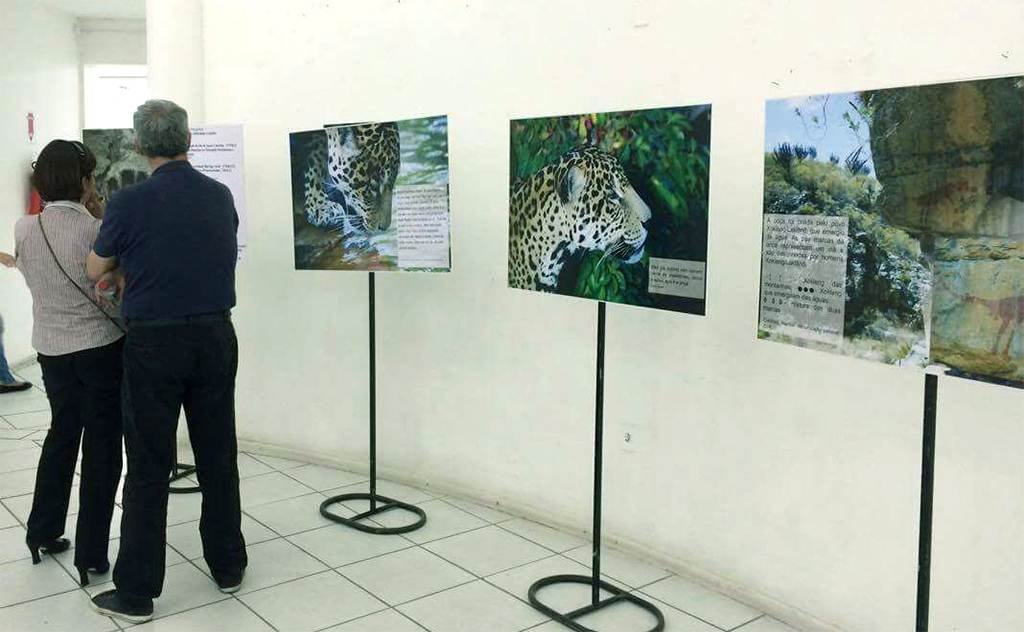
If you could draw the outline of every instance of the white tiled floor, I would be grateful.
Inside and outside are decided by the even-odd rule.
[[[324,520],[317,509],[327,496],[366,489],[365,475],[263,455],[242,453],[239,457],[244,529],[251,562],[241,592],[230,596],[221,594],[209,578],[198,534],[201,494],[170,495],[167,568],[163,596],[155,602],[156,620],[138,629],[159,632],[424,632],[556,632],[566,629],[528,606],[525,593],[536,579],[555,574],[588,574],[591,549],[587,540],[468,500],[434,496],[431,492],[381,480],[378,492],[423,506],[429,518],[425,528],[402,536],[372,536]],[[124,628],[90,610],[88,596],[111,588],[110,575],[95,576],[87,589],[78,588],[69,551],[33,567],[23,543],[36,462],[49,420],[44,392],[38,390],[0,399],[0,630],[15,632],[55,631],[106,632]],[[741,603],[675,575],[655,564],[606,548],[602,558],[606,581],[639,593],[663,610],[669,632],[790,632],[794,630]],[[602,632],[642,632],[650,627],[650,617],[632,606],[620,605],[583,618],[580,622]],[[589,589],[582,585],[548,587],[542,596],[556,608],[572,609],[589,603]],[[366,508],[349,502],[333,510],[349,516]],[[378,519],[387,526],[402,523],[403,516],[395,511]],[[78,498],[73,498],[68,533],[72,535]],[[114,526],[110,551],[116,557],[119,529]],[[35,367],[23,377],[40,382]]]

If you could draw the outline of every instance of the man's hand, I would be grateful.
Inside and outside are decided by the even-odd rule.
[[[115,270],[104,274],[95,284],[95,298],[102,304],[110,308],[115,308],[118,299],[122,294],[124,286],[124,278],[120,270]]]
[[[86,266],[86,272],[89,279],[95,282],[100,280],[103,275],[114,270],[117,266],[117,257],[111,257],[105,258],[99,256],[94,252],[90,252],[87,259]]]
[[[0,252],[0,265],[10,268],[14,268],[16,265],[16,261],[15,257],[5,252]]]

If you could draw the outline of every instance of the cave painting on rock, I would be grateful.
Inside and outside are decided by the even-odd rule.
[[[917,366],[938,365],[957,375],[1019,387],[1024,386],[1024,77],[1003,78],[794,98],[767,102],[760,337],[894,364]]]

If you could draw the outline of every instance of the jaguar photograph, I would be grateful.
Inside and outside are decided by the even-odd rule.
[[[449,264],[447,117],[441,116],[394,122],[332,125],[316,130],[292,133],[290,139],[294,239],[296,269],[364,270],[375,271],[408,270],[448,270]]]
[[[119,189],[141,182],[149,176],[148,161],[135,151],[134,131],[130,129],[85,129],[83,133],[83,143],[96,155],[97,165],[95,173],[97,191],[107,199]]]
[[[711,110],[709,105],[525,119],[511,122],[511,144],[508,283],[510,287],[703,315],[705,310]]]

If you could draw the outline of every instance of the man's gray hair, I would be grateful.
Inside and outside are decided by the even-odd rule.
[[[189,134],[188,113],[180,106],[168,100],[148,100],[135,111],[133,119],[136,142],[140,153],[147,157],[155,158],[159,157],[172,158],[187,153],[189,146]]]

